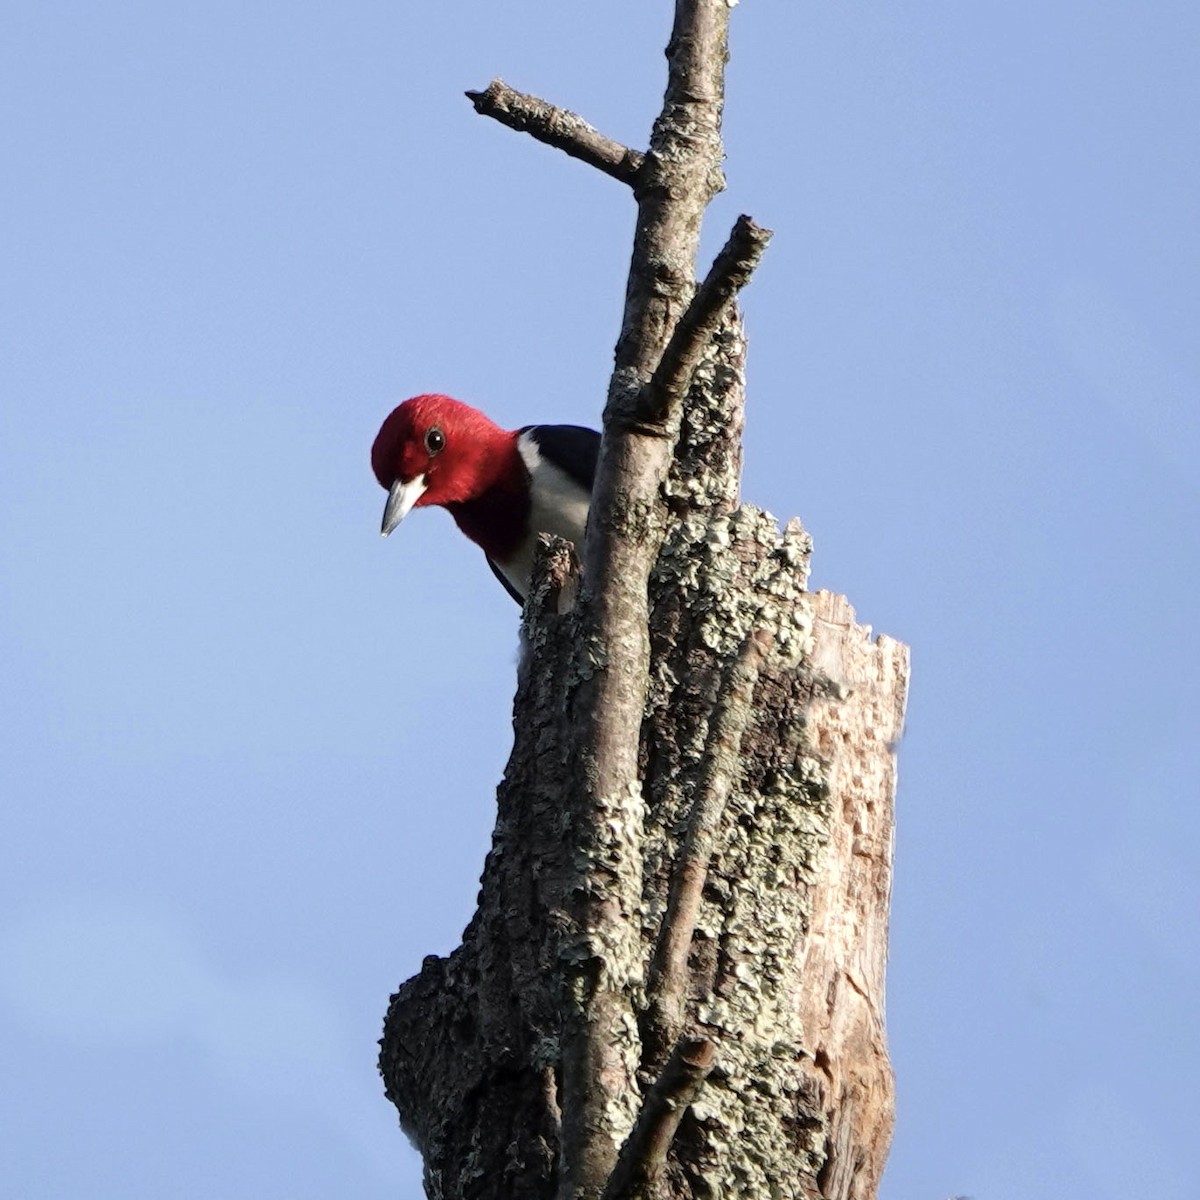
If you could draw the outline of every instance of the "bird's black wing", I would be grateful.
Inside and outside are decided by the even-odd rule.
[[[520,605],[523,606],[524,600],[520,594],[512,585],[508,579],[501,571],[493,560],[489,557],[485,555],[487,563],[492,572],[512,598]]]
[[[590,493],[592,489],[597,466],[601,435],[593,429],[572,425],[530,425],[522,428],[519,432],[530,436],[546,459],[556,465],[581,487]]]

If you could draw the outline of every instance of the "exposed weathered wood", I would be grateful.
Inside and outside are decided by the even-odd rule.
[[[894,1085],[886,1045],[884,1011],[889,901],[891,888],[896,777],[895,746],[901,734],[909,666],[908,647],[884,635],[871,642],[845,597],[821,591],[814,596],[815,634],[813,666],[838,686],[828,689],[813,709],[811,724],[815,752],[830,764],[829,842],[822,867],[822,886],[813,892],[812,934],[805,941],[799,968],[807,1050],[812,1054],[810,1076],[828,1118],[825,1159],[820,1176],[821,1192],[832,1200],[869,1200],[874,1196],[890,1144],[894,1115]]]
[[[806,591],[810,540],[798,520],[785,525],[739,500],[746,341],[732,299],[765,239],[750,237],[694,299],[696,249],[703,210],[719,187],[727,0],[677,0],[667,92],[645,159],[630,174],[640,211],[581,576],[564,542],[542,545],[524,618],[512,753],[497,798],[497,821],[474,918],[449,958],[430,958],[391,1000],[379,1059],[389,1095],[422,1155],[432,1200],[642,1200],[742,1197],[753,1200],[873,1200],[892,1124],[892,1082],[883,1031],[883,984],[895,788],[893,745],[900,732],[909,667],[905,648],[858,626],[844,598]],[[546,121],[506,122],[539,135],[562,125],[554,111]],[[596,153],[611,167],[627,153],[615,144]]]
[[[907,651],[889,638],[872,641],[842,598],[805,591],[809,540],[797,521],[780,531],[770,517],[748,506],[730,507],[736,461],[717,429],[738,425],[743,340],[731,326],[702,365],[688,398],[689,419],[666,491],[693,499],[691,513],[672,528],[650,580],[652,657],[640,752],[644,804],[634,856],[641,885],[622,944],[603,947],[629,971],[631,1013],[646,1019],[645,982],[699,788],[710,771],[713,715],[747,635],[762,628],[775,640],[753,686],[753,709],[740,739],[740,765],[718,823],[687,962],[683,1025],[720,1045],[720,1058],[674,1137],[656,1195],[791,1197],[866,1200],[875,1193],[891,1126],[892,1090],[881,1021],[894,784],[893,743],[899,732],[907,673]],[[578,613],[559,609],[572,580],[569,556],[559,545],[528,606],[511,759],[499,792],[496,834],[485,868],[478,912],[450,959],[431,959],[392,1001],[381,1058],[389,1089],[426,1161],[430,1196],[551,1200],[562,1187],[560,1112],[562,1010],[594,963],[595,947],[577,934],[568,900],[578,871],[565,798],[574,778],[568,736],[581,686],[570,654],[578,636]],[[636,1025],[624,1031],[635,1059],[634,1081],[622,1099],[628,1134],[663,1064]],[[618,819],[613,837],[628,839],[630,826]]]

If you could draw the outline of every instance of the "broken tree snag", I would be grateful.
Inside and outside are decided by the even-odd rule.
[[[804,591],[810,542],[797,521],[780,532],[768,515],[743,505],[732,512],[685,520],[670,534],[652,578],[652,681],[644,739],[648,801],[644,830],[644,940],[652,945],[670,916],[672,876],[685,851],[689,815],[703,778],[711,724],[727,666],[751,629],[765,628],[777,639],[759,671],[752,716],[740,740],[741,769],[724,806],[687,960],[684,1025],[721,1046],[716,1066],[679,1130],[667,1162],[674,1196],[723,1195],[867,1200],[876,1194],[891,1126],[892,1090],[882,1024],[882,987],[893,804],[892,745],[899,732],[908,673],[905,649],[856,625],[845,601]],[[643,1040],[644,1080],[654,1072],[654,1038]]]
[[[558,611],[560,597],[571,587],[574,571],[571,552],[559,538],[539,543],[526,615],[513,717],[514,744],[498,795],[492,849],[485,860],[476,914],[464,932],[462,945],[446,958],[427,956],[418,975],[405,982],[391,999],[381,1042],[380,1070],[403,1127],[422,1155],[426,1194],[436,1200],[506,1200],[512,1197],[548,1200],[556,1196],[561,1135],[558,1087],[563,995],[580,965],[562,945],[559,936],[571,847],[563,829],[564,802],[571,780],[565,708],[576,623],[573,613]]]
[[[895,787],[893,745],[900,732],[909,669],[905,647],[858,626],[846,600],[806,590],[811,542],[803,527],[739,502],[746,343],[735,301],[769,235],[745,219],[697,292],[696,255],[702,213],[722,184],[720,127],[729,0],[676,0],[666,96],[644,159],[630,174],[639,214],[597,474],[580,576],[567,546],[551,539],[539,547],[523,624],[512,752],[497,797],[497,818],[474,917],[451,956],[430,959],[391,999],[379,1058],[388,1093],[424,1159],[426,1193],[434,1200],[640,1200],[874,1200],[892,1127],[892,1077],[883,1033],[883,983]],[[498,84],[473,96],[479,109],[615,173],[633,152],[563,121],[564,114]]]
[[[821,1194],[839,1200],[872,1200],[884,1167],[894,1122],[894,1081],[887,1052],[884,1013],[888,923],[894,837],[895,745],[901,735],[909,669],[908,647],[884,635],[872,641],[845,597],[822,591],[813,596],[815,622],[814,667],[833,685],[825,688],[811,715],[814,752],[829,764],[830,805],[829,840],[810,918],[812,933],[801,946],[801,1004],[805,1019],[809,1081],[828,1118],[825,1133],[825,1161],[820,1174]]]
[[[498,79],[492,81],[484,91],[469,91],[465,93],[479,114],[488,116],[517,131],[528,133],[537,140],[555,147],[631,186],[644,159],[644,155],[605,136],[577,115],[538,98],[518,91]]]
[[[498,797],[496,826],[475,917],[448,959],[431,958],[392,998],[380,1061],[388,1091],[425,1161],[427,1192],[437,1200],[555,1200],[571,1194],[597,1200],[613,1173],[593,1192],[566,1192],[561,1078],[571,1013],[595,984],[595,973],[627,963],[631,1016],[615,1051],[634,1056],[633,1082],[615,1101],[624,1117],[620,1146],[655,1109],[665,1064],[635,1022],[648,1016],[648,969],[670,911],[672,883],[689,861],[688,825],[714,779],[713,739],[731,745],[738,723],[726,702],[735,693],[752,696],[716,822],[680,987],[684,1034],[716,1044],[717,1058],[693,1099],[668,1087],[679,1121],[672,1137],[660,1122],[642,1144],[666,1147],[652,1195],[687,1200],[714,1194],[757,1200],[870,1200],[876,1193],[892,1122],[892,1083],[883,1032],[883,983],[895,781],[893,747],[902,719],[907,673],[906,648],[857,625],[844,598],[806,591],[810,538],[795,520],[783,528],[754,507],[714,505],[674,524],[651,577],[651,676],[639,753],[644,782],[637,825],[616,818],[607,850],[641,881],[620,941],[599,945],[570,918],[581,850],[569,811],[574,774],[569,734],[582,684],[573,656],[580,629],[577,611],[555,611],[572,564],[561,542],[543,547],[525,623],[512,753]],[[697,420],[695,437],[680,445],[690,481],[703,477],[707,423]],[[761,629],[773,639],[754,673],[745,648]],[[725,408],[713,372],[711,412]]]

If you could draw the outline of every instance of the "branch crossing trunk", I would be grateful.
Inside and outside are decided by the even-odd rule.
[[[893,1091],[882,1018],[892,846],[895,742],[901,731],[908,673],[907,649],[858,625],[844,598],[807,591],[810,539],[797,520],[780,530],[772,516],[739,501],[746,340],[734,305],[770,235],[743,217],[702,286],[695,285],[700,219],[721,181],[720,122],[729,7],[725,0],[677,0],[666,100],[645,155],[613,143],[577,117],[499,83],[470,95],[478,110],[561,148],[634,187],[640,212],[581,575],[570,546],[546,539],[526,606],[511,758],[498,793],[497,823],[474,919],[449,958],[433,958],[391,998],[379,1060],[389,1096],[424,1158],[426,1193],[437,1200],[609,1200],[698,1197],[869,1199],[875,1195],[892,1129]]]

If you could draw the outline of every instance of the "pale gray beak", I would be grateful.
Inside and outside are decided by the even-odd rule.
[[[409,481],[396,480],[390,488],[383,516],[381,531],[383,537],[387,537],[401,522],[427,488],[426,476],[422,474]]]

